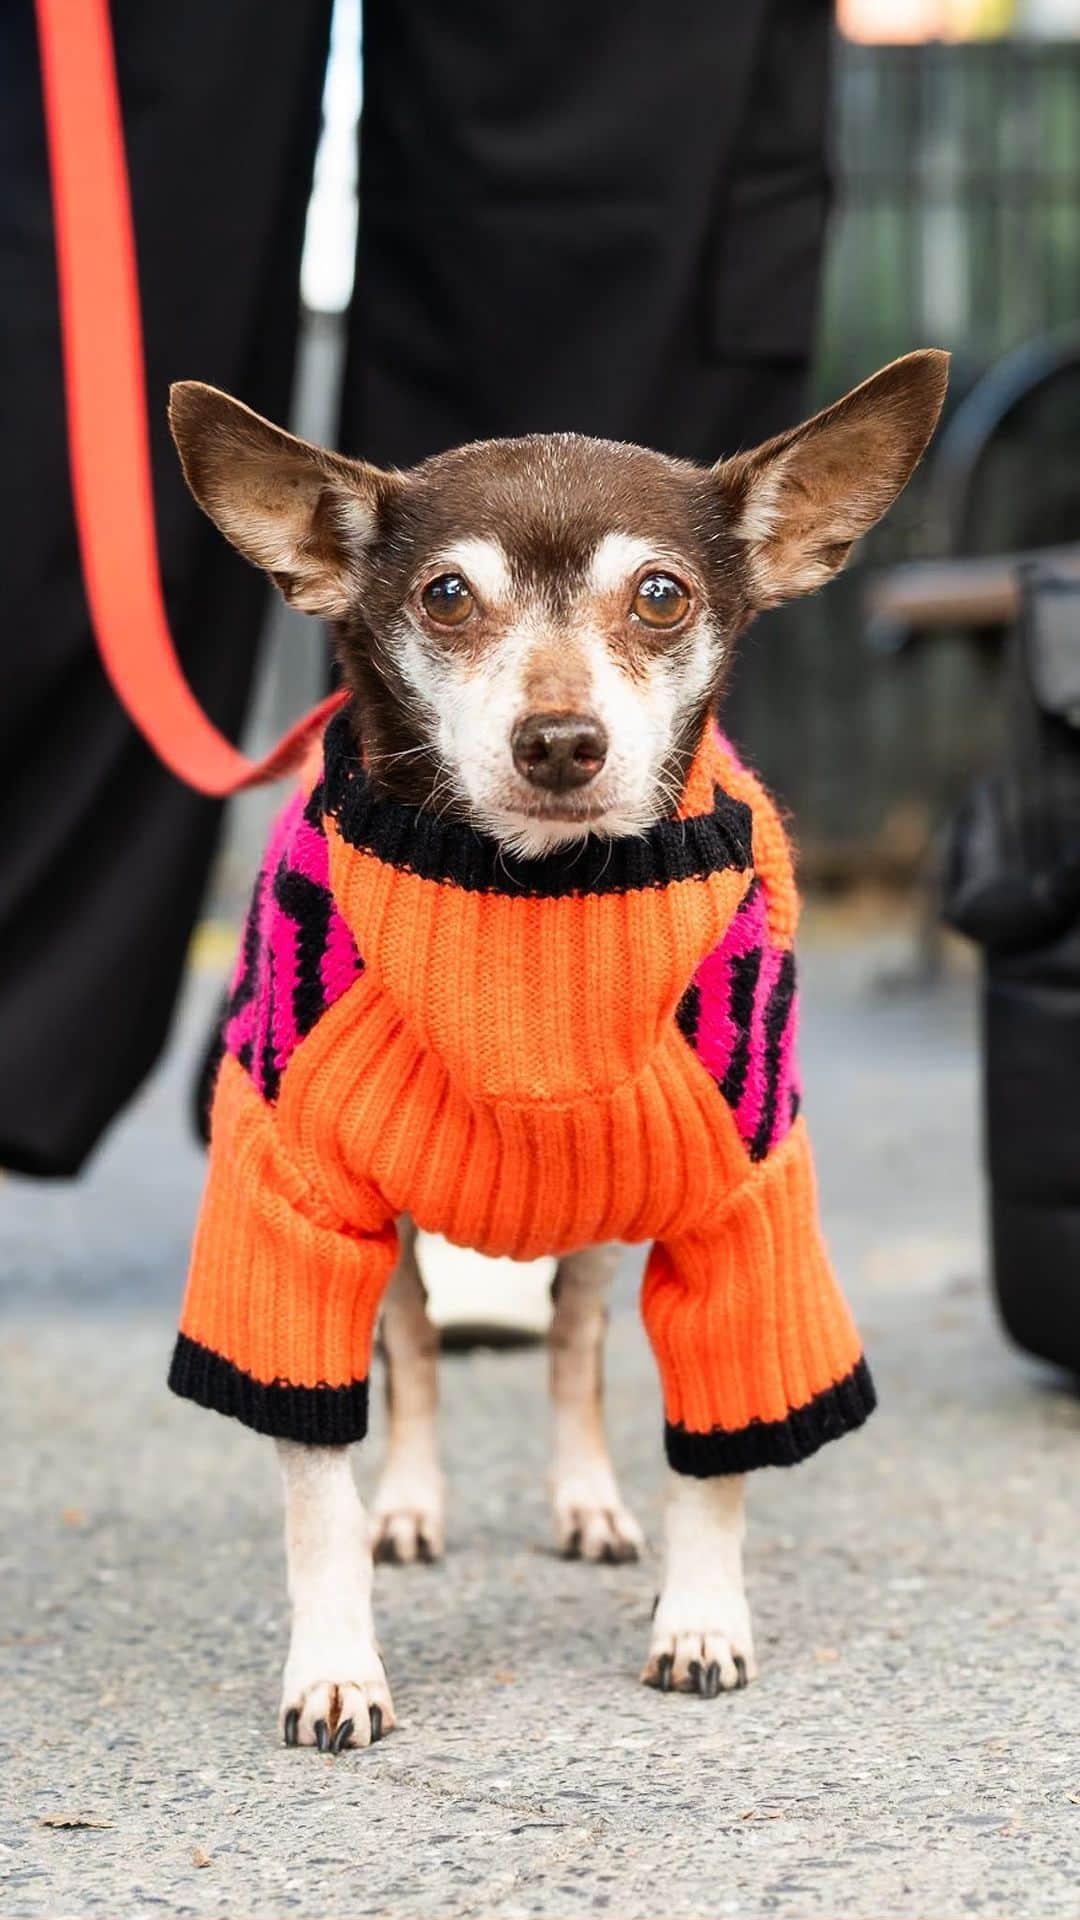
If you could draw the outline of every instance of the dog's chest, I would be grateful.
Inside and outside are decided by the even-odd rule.
[[[746,873],[732,869],[709,875],[691,887],[577,895],[563,898],[521,898],[448,887],[332,842],[329,867],[334,897],[357,936],[365,965],[422,1049],[445,1065],[454,1084],[476,1099],[530,1106],[605,1097],[641,1074],[655,1053],[698,964],[729,925],[748,884]]]
[[[358,1199],[373,1185],[398,1213],[408,1213],[422,1226],[480,1251],[525,1259],[607,1240],[639,1241],[693,1228],[712,1214],[747,1171],[747,1154],[732,1113],[672,1020],[642,1072],[607,1092],[586,1092],[569,1101],[480,1099],[456,1082],[444,1061],[425,1049],[375,979],[366,974],[326,1016],[316,1037],[297,1052],[282,1088],[278,1114],[287,1140],[316,1173],[329,1204],[346,1219],[357,1216]]]

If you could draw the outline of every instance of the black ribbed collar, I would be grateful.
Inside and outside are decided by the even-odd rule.
[[[728,869],[745,870],[751,865],[751,816],[749,807],[715,786],[713,812],[683,820],[661,819],[640,836],[612,840],[596,836],[538,858],[526,858],[506,852],[495,838],[461,822],[441,820],[429,812],[378,794],[357,755],[346,708],[333,717],[325,736],[324,781],[312,796],[312,807],[326,810],[345,842],[398,869],[473,891],[542,898],[629,892],[705,876]]]

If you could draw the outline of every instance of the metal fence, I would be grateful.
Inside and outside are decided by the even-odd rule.
[[[836,65],[835,147],[837,195],[826,268],[816,383],[818,399],[834,397],[891,357],[922,343],[952,348],[954,400],[1003,354],[1030,337],[1080,319],[1080,44],[1000,42],[912,47],[841,46]],[[897,661],[874,659],[863,646],[859,614],[859,572],[856,568],[823,597],[773,619],[750,637],[734,698],[736,727],[760,766],[792,808],[808,871],[841,872],[912,866],[932,826],[988,751],[993,736],[994,683],[985,648],[948,636]],[[884,527],[866,543],[863,566],[940,550],[942,532],[927,515],[925,487],[917,480]]]
[[[925,336],[956,351],[961,384],[1030,335],[1077,318],[1080,279],[1080,44],[1001,42],[906,48],[841,47],[836,68],[836,152],[838,204],[826,281],[821,369],[830,387]]]

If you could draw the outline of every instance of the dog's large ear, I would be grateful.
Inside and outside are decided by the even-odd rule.
[[[286,600],[303,611],[333,618],[345,613],[355,592],[359,562],[376,529],[379,506],[390,490],[404,483],[398,477],[313,446],[282,431],[230,396],[201,383],[184,381],[170,388],[169,421],[188,485],[200,506],[241,554],[270,573]]]
[[[714,471],[724,491],[736,534],[746,545],[753,604],[762,609],[819,587],[842,567],[854,542],[879,520],[908,481],[936,426],[946,390],[949,355],[943,351],[922,350],[895,361],[811,420],[751,451],[722,462]]]

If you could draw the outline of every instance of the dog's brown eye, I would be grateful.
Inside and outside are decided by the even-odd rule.
[[[473,611],[474,597],[466,580],[460,574],[448,573],[434,579],[423,590],[421,597],[423,608],[430,619],[440,626],[454,627],[461,625]]]
[[[685,618],[690,606],[690,591],[674,576],[660,571],[649,574],[639,583],[632,606],[633,615],[646,626],[658,629],[669,629],[675,627]]]

